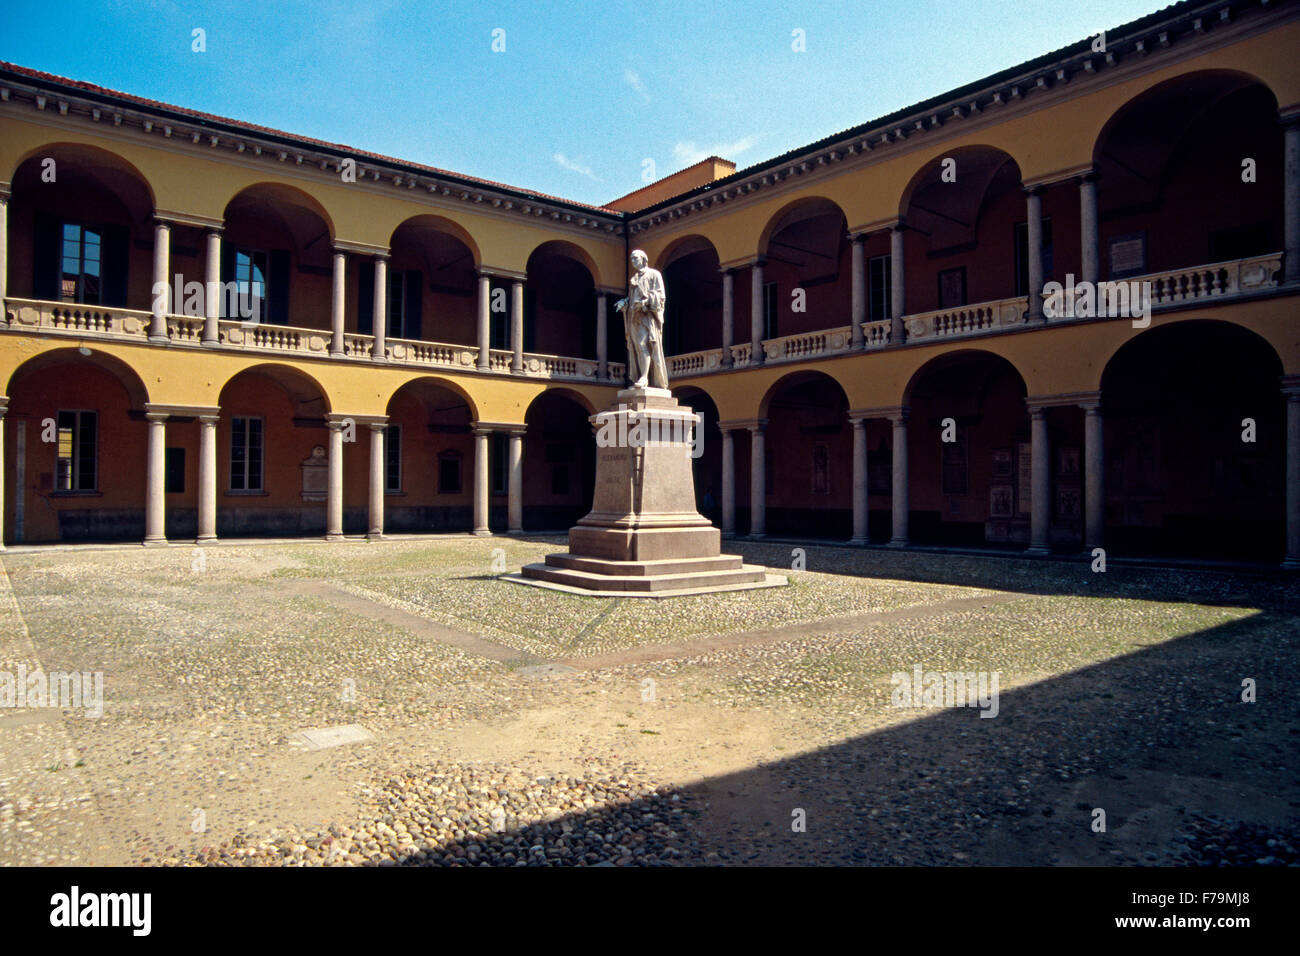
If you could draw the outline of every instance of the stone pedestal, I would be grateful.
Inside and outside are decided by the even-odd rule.
[[[680,405],[666,389],[645,388],[620,390],[615,407],[591,417],[597,440],[596,484],[592,510],[570,530],[568,553],[548,555],[544,563],[526,565],[512,581],[590,594],[657,597],[785,585],[786,577],[768,574],[763,567],[744,565],[740,556],[721,555],[721,533],[696,509],[691,454],[696,424],[693,411]]]

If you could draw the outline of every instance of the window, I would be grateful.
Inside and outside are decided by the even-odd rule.
[[[501,433],[495,433],[490,436],[490,446],[489,450],[491,485],[493,495],[502,495],[507,493],[507,471],[508,435]]]
[[[268,254],[264,251],[245,249],[235,249],[235,279],[240,317],[257,320],[264,323],[267,319],[267,296]]]
[[[777,282],[764,284],[764,339],[776,338],[778,334],[778,293]]]
[[[1020,222],[1015,225],[1015,245],[1016,263],[1015,286],[1017,296],[1028,295],[1028,222]],[[1052,279],[1054,272],[1054,264],[1052,230],[1052,222],[1049,216],[1042,219],[1042,259],[1044,284]]]
[[[868,264],[868,321],[882,321],[891,317],[892,303],[892,257],[888,255],[870,257]]]
[[[97,491],[97,413],[92,411],[59,411],[57,417],[56,491]]]
[[[463,458],[460,452],[453,451],[447,451],[440,454],[438,460],[438,494],[459,494],[462,490],[462,466]]]
[[[509,336],[509,317],[510,299],[509,290],[503,285],[492,285],[490,292],[490,320],[489,324],[490,340],[489,344],[491,349],[510,349]]]
[[[185,492],[185,448],[169,447],[165,449],[165,494],[178,494]]]
[[[230,467],[230,491],[263,491],[263,419],[259,417],[234,417],[232,423]]]
[[[386,493],[398,493],[402,492],[401,449],[401,425],[390,424],[385,431],[384,448],[385,457],[384,462],[384,488]]]
[[[388,313],[386,329],[387,336],[395,338],[406,338],[404,323],[404,317],[406,313],[406,273],[402,271],[390,271],[388,275],[387,306]]]
[[[99,229],[71,223],[63,223],[61,234],[61,260],[60,301],[100,305],[102,289],[101,277],[102,245],[102,235]]]

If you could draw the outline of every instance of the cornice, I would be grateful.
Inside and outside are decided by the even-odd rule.
[[[1237,0],[1227,0],[1180,13],[1124,35],[1110,30],[1105,53],[1092,53],[1090,47],[963,94],[846,134],[821,141],[815,148],[795,152],[701,187],[628,217],[629,236],[669,229],[687,217],[706,222],[732,204],[750,199],[767,199],[854,168],[865,168],[880,160],[938,147],[946,140],[1105,89],[1110,86],[1261,33],[1294,19],[1300,12],[1291,4],[1279,15],[1277,5]],[[1053,172],[1026,184],[1036,186],[1072,179],[1088,171],[1088,166]],[[855,225],[852,232],[869,231]]]
[[[150,146],[189,155],[199,152],[258,169],[275,168],[278,175],[308,173],[307,178],[319,181],[323,176],[337,186],[346,160],[355,162],[356,182],[344,184],[375,191],[445,208],[469,204],[479,213],[500,215],[515,222],[524,217],[581,234],[622,235],[623,215],[575,207],[545,197],[514,194],[505,187],[469,183],[364,156],[307,144],[293,145],[275,142],[270,135],[249,131],[217,131],[196,120],[163,120],[141,107],[107,106],[92,98],[65,91],[53,94],[34,81],[8,77],[0,82],[0,109],[8,109],[19,119],[67,129],[95,128],[95,134],[137,143],[142,136],[150,140]],[[29,105],[36,115],[20,116],[19,111]]]

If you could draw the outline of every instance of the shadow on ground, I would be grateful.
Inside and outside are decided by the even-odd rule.
[[[662,863],[942,865],[1257,865],[1300,864],[1300,717],[1292,691],[1300,674],[1295,623],[1280,613],[1265,612],[1002,694],[996,719],[981,718],[975,709],[916,710],[919,719],[830,747],[614,807],[497,834],[485,833],[439,847],[423,846],[398,863]],[[1256,681],[1258,702],[1242,702],[1243,679]],[[806,814],[806,832],[792,831],[793,814]],[[1093,832],[1097,809],[1105,811],[1105,832]],[[888,702],[889,685],[881,684],[880,703]],[[656,833],[650,821],[665,821]]]

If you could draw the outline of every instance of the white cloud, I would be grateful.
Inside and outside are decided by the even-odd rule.
[[[648,103],[651,99],[645,85],[636,72],[630,69],[625,69],[624,76],[625,80],[628,84],[634,90]]]
[[[683,166],[689,166],[711,156],[732,160],[754,147],[758,140],[758,136],[750,135],[729,143],[718,144],[705,148],[698,147],[694,141],[684,141],[676,143],[673,148],[674,159]]]
[[[590,167],[568,158],[562,153],[556,153],[553,158],[556,163],[564,169],[574,172],[598,182],[600,181],[595,175]]]

